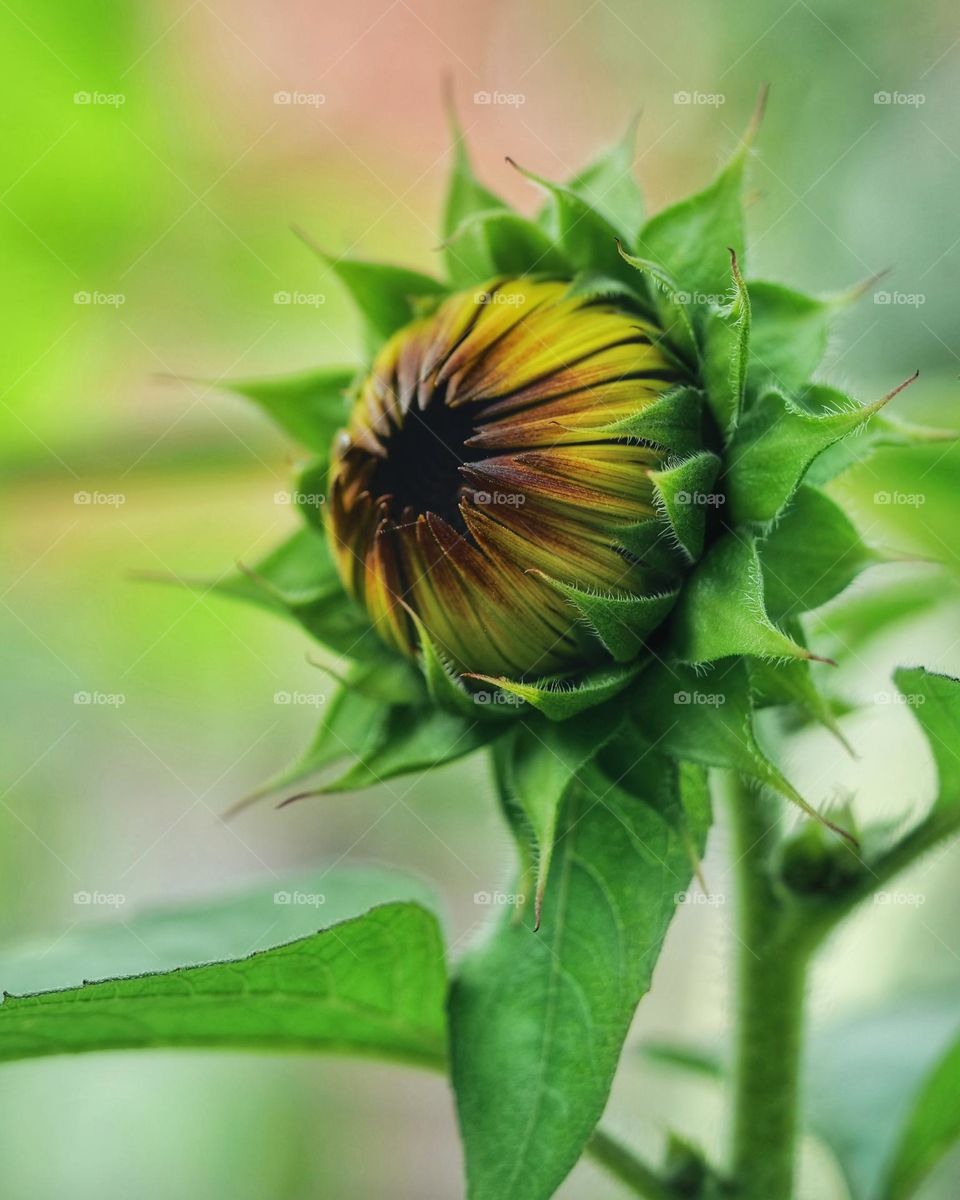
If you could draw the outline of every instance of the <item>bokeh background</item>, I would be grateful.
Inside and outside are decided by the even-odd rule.
[[[642,107],[636,166],[653,210],[705,181],[734,146],[763,80],[773,87],[753,172],[751,273],[826,294],[889,270],[842,323],[823,377],[872,400],[921,367],[921,379],[895,403],[901,417],[957,429],[960,134],[955,120],[960,48],[954,3],[822,0],[659,3],[623,0],[353,1],[350,5],[258,0],[5,0],[0,5],[0,225],[5,269],[0,297],[0,461],[2,465],[0,935],[6,945],[53,946],[73,928],[182,895],[203,896],[322,861],[384,862],[421,872],[443,892],[451,944],[463,946],[486,916],[472,896],[507,884],[512,853],[481,766],[472,763],[363,794],[220,818],[232,802],[289,760],[309,735],[315,709],[275,703],[277,691],[316,693],[327,686],[296,629],[214,597],[135,581],[138,571],[212,577],[259,554],[294,526],[293,513],[275,498],[289,486],[295,451],[217,381],[359,359],[358,329],[334,280],[289,232],[298,223],[329,249],[431,267],[449,150],[440,96],[449,75],[478,164],[492,186],[531,211],[537,199],[503,161],[506,153],[545,175],[567,176]],[[0,1074],[0,1157],[5,1198],[185,1200],[378,1196],[391,1200],[448,1200],[462,1193],[453,1107],[444,1082],[404,1069],[330,1060],[158,1053],[111,1055],[6,1066]],[[942,443],[885,454],[842,485],[869,540],[904,557],[857,586],[861,593],[918,595],[917,613],[843,657],[836,689],[862,705],[844,724],[861,757],[852,761],[822,735],[804,731],[787,744],[787,770],[817,804],[853,796],[860,817],[902,818],[930,800],[933,772],[909,712],[885,701],[891,665],[918,662],[960,674],[958,451]],[[927,864],[901,887],[923,900],[864,911],[836,940],[816,982],[819,1019],[960,977],[957,854]],[[728,1008],[729,910],[720,902],[682,910],[633,1034],[722,1037]],[[609,1109],[611,1126],[655,1153],[667,1125],[693,1131],[706,1115],[719,1143],[725,1115],[711,1092],[667,1080],[630,1048]],[[813,1146],[804,1165],[804,1195],[824,1200],[844,1195],[834,1166]],[[565,1199],[613,1200],[618,1187],[582,1164],[559,1193]],[[728,886],[722,824],[705,863],[712,891],[722,898]],[[929,1198],[954,1196],[955,1159],[926,1188]],[[79,890],[122,897],[117,909],[75,903]],[[921,498],[883,504],[880,491]]]

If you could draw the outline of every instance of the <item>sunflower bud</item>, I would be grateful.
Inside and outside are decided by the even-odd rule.
[[[602,650],[554,581],[589,593],[630,597],[651,593],[663,580],[618,542],[617,532],[656,515],[651,471],[662,465],[663,451],[609,429],[651,404],[679,378],[657,344],[657,330],[636,314],[607,301],[572,293],[568,283],[523,278],[495,281],[481,289],[457,294],[397,333],[377,355],[357,397],[348,428],[336,440],[331,475],[328,529],[344,587],[366,608],[381,637],[409,656],[417,649],[416,617],[451,664],[462,671],[530,678],[579,668],[602,658]]]

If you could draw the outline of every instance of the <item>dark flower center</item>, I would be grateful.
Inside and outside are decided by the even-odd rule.
[[[446,404],[446,388],[442,385],[434,390],[424,412],[411,405],[399,426],[392,428],[384,443],[386,456],[377,460],[368,488],[374,498],[390,497],[389,515],[396,520],[412,520],[427,513],[442,517],[461,533],[468,533],[459,506],[463,483],[461,468],[467,457],[466,440],[476,432],[469,406],[451,407]]]

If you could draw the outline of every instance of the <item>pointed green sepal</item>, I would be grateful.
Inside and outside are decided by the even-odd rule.
[[[672,536],[689,561],[695,561],[702,552],[706,526],[706,514],[710,508],[717,509],[723,502],[722,495],[712,490],[721,466],[719,457],[708,451],[703,451],[669,467],[648,473],[653,484],[657,504],[670,525]]]
[[[299,229],[299,235],[305,243],[337,277],[347,290],[363,319],[367,353],[374,355],[387,338],[418,316],[418,301],[435,300],[446,293],[447,287],[441,281],[415,270],[390,264],[350,258],[337,258],[322,249]]]
[[[691,295],[683,291],[680,284],[659,264],[649,259],[627,252],[618,239],[616,247],[623,260],[647,281],[649,291],[665,343],[674,345],[683,357],[693,363],[697,358],[697,340],[688,306],[692,301]]]
[[[751,300],[739,269],[735,251],[731,248],[730,255],[733,295],[729,304],[711,307],[706,312],[703,323],[703,353],[701,367],[707,398],[719,428],[728,438],[738,423],[745,392],[751,332]]]
[[[809,389],[802,405],[774,391],[767,393],[744,418],[731,441],[726,486],[731,518],[739,522],[765,522],[775,518],[802,480],[813,460],[831,445],[859,429],[906,384],[868,406],[853,405],[841,392],[819,386]]]
[[[468,286],[497,272],[490,269],[488,242],[483,230],[475,227],[467,229],[465,224],[480,214],[496,211],[510,212],[503,201],[480,182],[475,176],[464,136],[451,96],[447,96],[447,110],[452,142],[453,162],[448,181],[442,221],[442,231],[444,239],[443,255],[448,276],[453,287]],[[461,236],[453,240],[458,229],[464,230]]]
[[[757,396],[772,388],[788,393],[800,387],[809,380],[820,363],[826,350],[831,321],[836,313],[836,303],[808,296],[777,284],[755,281],[748,284],[752,313],[752,321],[748,376],[748,383],[752,395]]]
[[[573,606],[589,630],[617,662],[628,662],[636,657],[647,638],[664,620],[677,600],[678,591],[643,596],[634,594],[591,592],[557,580],[539,571],[532,571]]]
[[[634,174],[634,165],[639,112],[629,122],[622,138],[603,151],[586,167],[567,182],[568,190],[579,196],[597,212],[631,244],[644,218],[644,201]]]
[[[734,655],[745,655],[771,659],[816,657],[775,626],[765,610],[763,580],[755,539],[742,532],[734,531],[724,535],[711,546],[704,557],[693,569],[674,612],[671,624],[674,649],[684,663],[704,663]]]
[[[867,546],[846,514],[828,495],[805,484],[797,490],[788,507],[760,545],[759,554],[764,580],[765,605],[770,616],[776,622],[819,608],[839,594],[866,568],[885,560],[881,554]]]
[[[576,680],[545,680],[535,683],[527,683],[489,675],[477,674],[468,676],[492,685],[525,702],[543,714],[548,720],[563,722],[601,704],[622,692],[635,678],[642,669],[641,662],[595,669],[584,674]]]
[[[683,761],[733,770],[769,788],[793,802],[805,812],[846,838],[848,834],[818,813],[764,754],[757,742],[753,727],[753,702],[745,660],[733,659],[717,664],[707,675],[685,666],[657,663],[644,676],[644,686],[634,690],[631,699],[631,714],[640,732],[662,752]]]
[[[595,708],[574,722],[560,725],[541,717],[525,720],[510,733],[503,751],[504,777],[508,789],[525,820],[532,840],[533,857],[536,867],[536,885],[534,930],[539,928],[544,894],[555,843],[558,819],[561,806],[578,773],[616,733],[624,715],[621,706],[610,705]]]
[[[382,660],[391,653],[372,627],[366,614],[345,592],[331,558],[326,538],[313,528],[304,528],[251,567],[244,567],[212,584],[196,585],[216,593],[254,603],[294,619],[316,639],[336,654],[361,661]]]
[[[694,313],[699,317],[705,306],[721,304],[729,286],[729,252],[732,247],[743,262],[744,238],[742,196],[745,167],[751,145],[761,118],[765,101],[765,91],[760,94],[757,107],[746,134],[729,162],[709,186],[700,192],[664,210],[649,220],[638,235],[636,249],[637,255],[658,264],[676,280],[683,291],[689,294]]]
[[[520,215],[507,210],[493,210],[474,214],[464,219],[451,234],[444,244],[445,253],[456,254],[459,245],[469,245],[471,258],[479,262],[482,256],[483,270],[471,275],[472,282],[498,275],[555,274],[569,274],[570,265],[561,251],[541,228]]]
[[[305,447],[327,457],[334,434],[347,423],[350,405],[347,395],[356,377],[356,368],[335,367],[313,370],[285,376],[226,382],[222,386],[251,400],[270,416],[281,429]]]
[[[503,729],[500,725],[456,715],[434,708],[395,706],[389,712],[375,739],[368,743],[350,768],[335,780],[303,795],[332,794],[374,786],[402,775],[430,770],[462,758],[490,742]]]
[[[576,271],[592,270],[629,280],[628,272],[617,250],[617,231],[600,212],[591,207],[579,194],[567,186],[551,181],[523,168],[508,157],[507,161],[525,177],[547,192],[549,199],[541,218],[541,225]]]
[[[703,446],[703,394],[695,388],[681,385],[662,394],[655,400],[629,416],[599,428],[596,432],[606,435],[613,434],[650,443],[677,454],[691,454]]]

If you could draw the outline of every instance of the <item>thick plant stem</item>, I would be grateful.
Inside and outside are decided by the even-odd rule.
[[[734,835],[734,871],[737,879],[738,901],[736,969],[736,1026],[732,1184],[736,1200],[789,1200],[793,1196],[806,970],[810,952],[809,942],[800,936],[786,937],[782,906],[770,869],[770,858],[775,842],[775,813],[756,792],[749,789],[733,774],[725,779]]]

